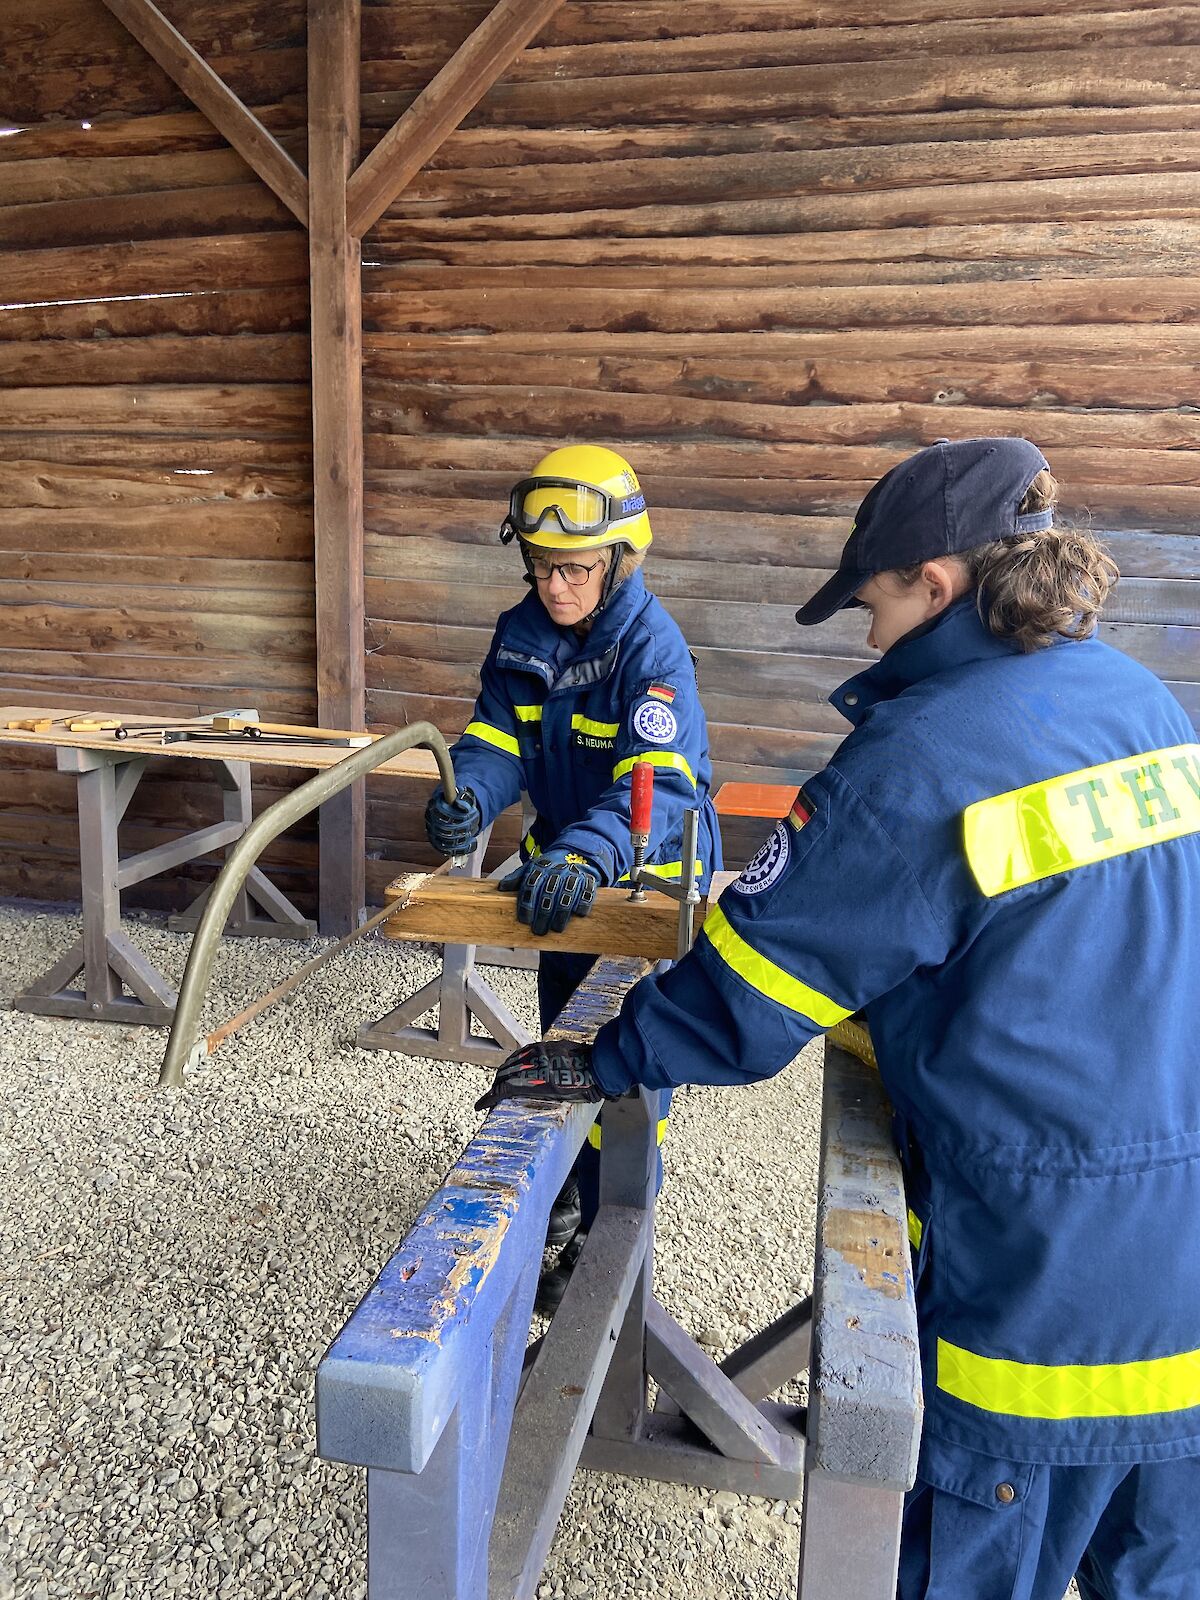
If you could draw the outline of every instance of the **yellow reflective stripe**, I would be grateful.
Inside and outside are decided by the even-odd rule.
[[[527,852],[530,859],[534,858],[540,855],[541,851],[531,832],[526,834],[523,844]]]
[[[907,1211],[907,1225],[909,1241],[914,1249],[919,1249],[923,1233],[923,1225],[921,1220],[910,1207]]]
[[[1200,1406],[1200,1349],[1161,1358],[1114,1364],[1046,1366],[984,1357],[939,1339],[937,1351],[937,1387],[980,1409],[1003,1415],[1055,1420],[1100,1417],[1128,1417],[1180,1411]]]
[[[852,1008],[840,1007],[835,1001],[812,988],[755,950],[731,926],[718,904],[707,916],[702,930],[725,963],[754,989],[810,1020],[823,1030],[851,1015]]]
[[[594,1121],[588,1132],[588,1142],[593,1148],[598,1150],[602,1148],[602,1129],[599,1121]],[[660,1146],[664,1140],[668,1125],[668,1118],[661,1118],[657,1125],[657,1142]]]
[[[522,722],[541,722],[543,713],[543,705],[514,705],[512,709],[517,719]]]
[[[644,864],[642,869],[644,873],[665,878],[678,878],[682,876],[683,866],[682,861],[670,861],[660,863]],[[695,874],[698,879],[703,873],[703,863],[698,857],[695,862]],[[629,883],[629,873],[626,872],[617,880],[618,884]]]
[[[696,779],[689,764],[683,756],[673,752],[644,752],[620,762],[613,768],[613,781],[615,782],[631,771],[636,762],[643,761],[657,767],[670,768],[680,771],[686,776],[692,787],[696,788]]]
[[[579,714],[572,714],[571,724],[573,731],[580,732],[604,739],[615,739],[621,724],[600,722],[583,716]]]
[[[520,752],[517,739],[492,725],[482,722],[476,721],[470,723],[465,730],[465,735],[472,735],[481,740],[515,756],[519,756]]]
[[[1066,774],[980,801],[967,808],[963,815],[964,845],[968,863],[983,894],[989,897],[1061,873],[1200,830],[1200,744],[1184,744],[1138,754]]]

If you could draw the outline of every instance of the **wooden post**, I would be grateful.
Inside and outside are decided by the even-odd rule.
[[[357,159],[359,127],[360,0],[309,0],[308,55],[311,315],[318,719],[321,725],[357,730],[365,725],[365,683],[363,543],[363,454],[360,243],[346,224],[346,185]],[[365,793],[361,781],[320,807],[320,927],[323,934],[345,934],[355,927],[365,901]]]

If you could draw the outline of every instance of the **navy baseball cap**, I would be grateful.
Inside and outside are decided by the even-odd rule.
[[[873,486],[859,506],[836,573],[795,614],[800,625],[821,623],[838,610],[858,603],[853,596],[874,574],[973,549],[1015,534],[1047,530],[1054,520],[1051,509],[1019,516],[1018,508],[1033,479],[1049,465],[1038,448],[1023,438],[989,437],[952,441],[941,439],[894,467]]]

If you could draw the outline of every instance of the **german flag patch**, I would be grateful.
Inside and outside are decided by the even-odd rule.
[[[667,703],[672,703],[676,696],[676,689],[667,683],[652,683],[647,690],[647,694]]]
[[[792,827],[797,830],[803,828],[813,815],[814,808],[802,787],[798,792],[788,819]]]

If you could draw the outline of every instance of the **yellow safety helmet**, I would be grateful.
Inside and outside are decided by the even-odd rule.
[[[511,492],[509,510],[500,528],[501,541],[507,543],[516,535],[527,546],[566,551],[590,551],[622,543],[643,554],[650,546],[652,537],[645,499],[635,472],[619,454],[605,447],[593,445],[570,445],[551,452],[540,460],[529,477],[518,482]]]

